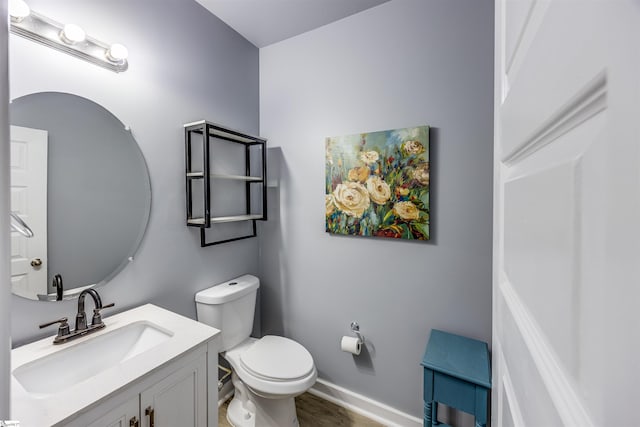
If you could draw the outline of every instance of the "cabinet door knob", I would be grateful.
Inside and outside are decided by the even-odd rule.
[[[155,427],[154,414],[154,409],[150,406],[145,409],[145,416],[149,416],[149,427]]]
[[[31,260],[30,265],[35,268],[41,266],[43,262],[42,261],[40,258],[33,258],[35,259]]]
[[[130,427],[139,427],[139,421],[136,416],[135,416],[131,418],[129,423]]]

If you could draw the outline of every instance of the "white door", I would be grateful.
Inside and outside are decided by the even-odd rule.
[[[495,132],[493,354],[492,420],[494,426],[636,426],[640,424],[640,281],[640,1],[636,0],[496,0]]]
[[[38,294],[47,295],[47,158],[48,148],[47,143],[48,137],[46,131],[15,126],[11,126],[11,158],[10,162],[11,178],[11,210],[18,213],[21,218],[30,226],[34,233],[33,238],[27,238],[16,232],[11,233],[11,284],[13,293],[33,299],[37,299]]]

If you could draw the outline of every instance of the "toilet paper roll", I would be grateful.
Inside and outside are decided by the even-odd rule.
[[[358,337],[343,336],[341,340],[341,350],[345,352],[351,353],[355,355],[359,355],[361,351],[362,346],[362,342]]]

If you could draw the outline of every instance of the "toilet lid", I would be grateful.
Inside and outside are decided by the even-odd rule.
[[[254,343],[250,348],[243,352],[240,356],[240,360],[243,366],[253,375],[273,381],[292,380],[304,377],[310,374],[314,367],[312,356],[302,345],[288,338],[267,335]]]

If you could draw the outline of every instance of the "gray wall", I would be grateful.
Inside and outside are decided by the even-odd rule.
[[[115,312],[148,302],[154,303],[195,319],[194,292],[219,282],[247,273],[258,274],[258,240],[254,239],[200,249],[198,232],[184,225],[184,154],[183,123],[205,118],[257,135],[259,122],[258,50],[243,38],[195,2],[180,0],[113,0],[107,1],[63,0],[52,2],[45,0],[30,0],[31,8],[61,22],[73,22],[83,26],[89,35],[105,41],[125,43],[130,53],[130,69],[124,73],[117,74],[18,37],[11,36],[10,77],[11,98],[16,98],[34,92],[51,91],[71,93],[87,98],[103,106],[131,128],[149,167],[152,191],[152,207],[148,229],[134,261],[100,291],[105,303],[116,302]],[[72,316],[76,309],[74,302],[49,303],[35,302],[13,296],[11,304],[13,346],[24,343],[44,334],[53,334],[56,330],[39,331],[37,324],[63,316]]]
[[[262,332],[281,332],[305,345],[314,357],[320,377],[420,418],[422,411],[422,371],[419,365],[432,327],[491,342],[492,163],[493,109],[493,2],[489,0],[395,0],[302,35],[260,50],[260,134],[269,139],[271,148],[270,182],[279,186],[270,188],[270,220],[261,228]],[[431,125],[432,240],[427,243],[328,235],[324,230],[324,137],[415,126]],[[356,358],[339,350],[340,337],[348,333],[351,320],[358,320],[368,343],[366,353]]]

